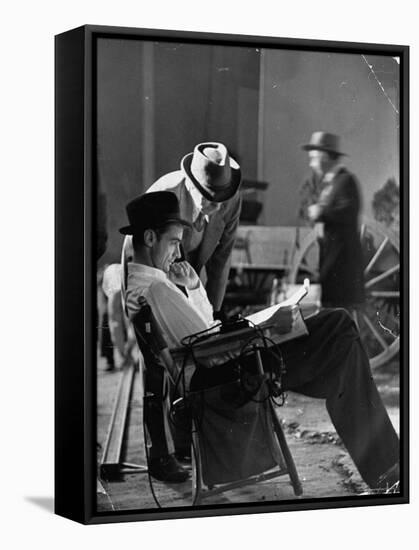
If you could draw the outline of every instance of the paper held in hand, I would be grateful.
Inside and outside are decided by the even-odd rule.
[[[252,323],[263,328],[269,329],[270,337],[277,343],[284,342],[308,334],[308,331],[303,319],[300,311],[297,312],[291,331],[284,334],[275,331],[275,318],[280,310],[287,307],[297,306],[303,297],[307,295],[309,288],[309,280],[305,279],[303,284],[294,294],[284,301],[247,316],[246,319]]]

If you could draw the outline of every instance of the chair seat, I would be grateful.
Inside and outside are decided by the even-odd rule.
[[[274,467],[277,463],[272,452],[274,445],[272,426],[268,420],[266,408],[266,391],[263,384],[253,396],[244,390],[240,381],[235,381],[223,385],[192,393],[188,396],[197,433],[202,469],[202,479],[205,485],[212,486],[242,480],[266,471]]]

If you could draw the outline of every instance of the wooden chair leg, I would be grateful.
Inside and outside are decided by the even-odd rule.
[[[303,492],[302,486],[297,472],[293,458],[290,451],[280,422],[277,416],[272,404],[270,404],[270,408],[274,430],[277,436],[280,448],[286,464],[288,472],[294,492],[295,496],[301,496]]]
[[[192,461],[192,498],[193,500],[192,505],[198,505],[201,499],[202,485],[202,470],[201,457],[199,447],[198,436],[196,430],[196,424],[192,419],[192,447],[191,451]]]

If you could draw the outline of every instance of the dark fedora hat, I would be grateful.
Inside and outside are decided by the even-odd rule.
[[[205,198],[213,202],[222,202],[229,199],[235,194],[239,187],[241,182],[241,172],[240,167],[236,161],[230,157],[227,148],[223,144],[215,142],[205,142],[195,146],[193,153],[190,153],[183,158],[181,162],[181,168]]]
[[[307,151],[314,150],[318,150],[337,154],[338,155],[347,155],[340,151],[339,141],[341,141],[337,135],[321,131],[313,133],[310,140],[310,143],[302,145],[302,149]]]
[[[181,218],[178,199],[174,193],[167,191],[159,191],[144,194],[134,199],[127,204],[126,209],[127,214],[130,225],[120,228],[119,232],[124,235],[131,235],[142,232],[146,229],[156,229],[170,223],[177,223],[188,227],[192,227],[190,223]]]

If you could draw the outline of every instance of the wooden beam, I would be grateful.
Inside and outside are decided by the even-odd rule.
[[[128,409],[132,390],[135,368],[134,364],[130,364],[121,371],[113,409],[100,466],[100,472],[102,477],[110,477],[118,474],[121,466],[121,453],[127,418]]]

